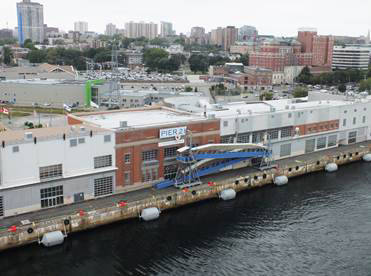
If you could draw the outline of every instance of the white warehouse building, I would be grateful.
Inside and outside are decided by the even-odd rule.
[[[115,136],[112,131],[80,125],[81,126],[37,129],[22,131],[8,131],[0,133],[0,170],[1,174],[0,181],[0,218],[65,204],[69,204],[112,194],[115,190]]]
[[[326,149],[365,141],[371,139],[371,99],[367,98],[350,101],[319,101],[295,103],[291,100],[282,100],[253,103],[243,102],[211,105],[199,100],[185,104],[181,98],[169,98],[165,100],[168,106],[220,119],[220,127],[221,143],[263,143],[271,147],[274,160],[305,154]]]

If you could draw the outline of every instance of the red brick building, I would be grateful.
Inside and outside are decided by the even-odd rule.
[[[189,113],[176,111],[165,107],[153,107],[148,108],[125,110],[91,113],[85,113],[69,115],[68,120],[69,124],[83,123],[97,125],[114,130],[116,133],[116,165],[118,169],[116,173],[116,185],[120,187],[131,185],[151,184],[154,181],[174,177],[176,173],[176,150],[184,146],[187,138],[184,133],[192,133],[192,145],[199,145],[220,142],[220,123],[219,119],[196,116]]]
[[[331,36],[321,36],[317,35],[316,29],[308,28],[299,29],[298,36],[298,40],[301,44],[303,53],[312,53],[313,57],[312,66],[316,66],[331,67],[333,54],[334,38]]]
[[[266,89],[272,86],[272,79],[273,71],[269,69],[250,66],[246,68],[247,77],[248,81],[247,84],[249,87],[255,87],[259,89]]]
[[[249,65],[252,66],[270,69],[275,72],[283,72],[286,66],[294,66],[299,65],[304,66],[308,65],[309,67],[312,63],[312,53],[301,53],[301,44],[294,40],[282,40],[274,39],[274,40],[266,42],[261,46],[259,51],[252,52],[249,56]]]

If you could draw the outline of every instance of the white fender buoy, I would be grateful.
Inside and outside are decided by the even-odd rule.
[[[145,221],[149,221],[153,220],[158,219],[160,215],[160,211],[159,209],[155,207],[150,207],[152,208],[147,208],[142,210],[141,213],[140,218],[141,218]]]
[[[47,247],[50,247],[62,244],[64,241],[65,236],[63,234],[61,231],[53,231],[55,232],[51,232],[44,234],[40,242],[42,244]]]
[[[226,200],[230,200],[235,199],[236,195],[236,191],[233,189],[226,189],[221,192],[219,197],[222,199],[226,201]]]
[[[326,172],[334,172],[338,170],[338,165],[335,163],[331,163],[327,164],[325,168]]]
[[[282,176],[278,176],[274,178],[274,184],[278,186],[282,186],[288,184],[288,177],[285,175],[280,175]]]
[[[363,160],[366,162],[371,162],[371,155],[369,152],[368,154],[366,154],[363,156]]]

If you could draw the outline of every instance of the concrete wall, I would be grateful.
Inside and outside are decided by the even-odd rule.
[[[101,173],[67,179],[63,179],[25,186],[17,188],[7,189],[0,190],[0,196],[3,196],[4,206],[4,217],[10,216],[33,211],[41,209],[41,202],[40,189],[62,185],[63,185],[64,204],[69,204],[74,203],[74,194],[84,193],[84,200],[94,199],[94,179],[113,176],[113,192],[115,185],[115,171],[110,171],[112,172]]]
[[[62,164],[63,168],[63,177],[72,177],[81,175],[94,173],[100,170],[115,169],[115,152],[114,148],[115,142],[115,135],[110,131],[95,133],[90,137],[89,131],[81,132],[77,129],[75,135],[67,135],[64,141],[62,132],[58,137],[51,137],[45,138],[37,137],[37,143],[35,144],[33,139],[30,141],[16,141],[12,143],[5,143],[5,147],[0,147],[1,169],[1,180],[0,189],[23,185],[31,184],[40,182],[39,173],[39,167]],[[94,169],[94,156],[112,155],[112,167],[99,169]],[[70,147],[70,139],[85,138],[85,143],[78,144],[74,147]],[[104,135],[111,135],[111,142],[104,142]],[[19,146],[19,152],[13,152],[13,146]]]

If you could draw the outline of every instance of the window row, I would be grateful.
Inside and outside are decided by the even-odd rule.
[[[111,175],[110,177],[106,177],[94,179],[94,196],[97,197],[112,194],[113,192],[113,178]]]
[[[4,205],[3,196],[0,196],[0,217],[4,216]]]
[[[108,167],[112,166],[112,155],[104,155],[106,156],[102,156],[94,157],[94,168],[96,169],[101,168]]]
[[[158,179],[158,168],[149,168],[142,171],[142,182],[148,182],[153,181]]]
[[[52,197],[63,195],[63,187],[62,185],[60,186],[45,188],[41,189],[40,191],[40,195],[41,199]]]
[[[40,180],[48,179],[53,178],[62,177],[63,173],[63,171],[62,164],[59,164],[55,165],[41,167],[39,168],[39,172]]]

